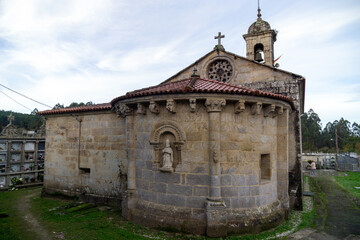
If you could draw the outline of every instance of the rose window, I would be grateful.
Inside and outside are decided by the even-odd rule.
[[[208,76],[210,79],[219,81],[223,82],[227,82],[229,81],[231,76],[232,76],[233,70],[232,65],[226,60],[216,60],[209,65]]]

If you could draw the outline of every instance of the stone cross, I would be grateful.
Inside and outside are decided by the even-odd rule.
[[[221,46],[221,38],[224,38],[225,36],[226,35],[221,35],[221,31],[220,33],[219,31],[218,36],[215,36],[214,39],[218,39],[218,46]]]
[[[12,123],[12,120],[13,122],[15,118],[12,114],[11,112],[10,115],[8,117],[9,125],[13,124]]]

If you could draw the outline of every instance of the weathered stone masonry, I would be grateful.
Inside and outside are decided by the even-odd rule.
[[[247,58],[225,51],[220,41],[224,36],[219,33],[217,46],[203,57],[159,85],[134,91],[113,99],[111,103],[77,108],[44,111],[47,121],[45,180],[44,185],[46,192],[60,192],[70,195],[77,195],[86,200],[121,206],[123,216],[132,221],[152,227],[172,227],[182,231],[216,237],[236,233],[255,232],[275,226],[286,218],[291,207],[301,207],[301,181],[299,164],[300,142],[300,130],[299,117],[304,107],[305,79],[301,76],[275,68],[273,46],[276,39],[276,33],[267,22],[263,21],[259,9],[258,20],[251,25],[244,37],[247,43]],[[264,59],[258,54],[263,53]]]

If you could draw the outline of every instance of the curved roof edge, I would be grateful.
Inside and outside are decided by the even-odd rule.
[[[129,92],[122,96],[115,98],[111,101],[111,106],[113,106],[119,101],[126,99],[148,96],[171,94],[196,93],[215,93],[228,94],[247,95],[263,97],[282,100],[289,103],[294,110],[295,108],[292,98],[281,95],[263,91],[256,90],[218,81],[206,79],[198,78],[190,78],[186,79],[167,83],[163,83],[158,85]]]
[[[68,108],[63,108],[48,110],[38,112],[39,115],[48,115],[61,114],[72,113],[85,112],[98,111],[111,110],[111,104],[109,103],[101,103],[103,104],[98,104],[83,106]]]

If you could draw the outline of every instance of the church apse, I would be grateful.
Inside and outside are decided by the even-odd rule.
[[[183,70],[158,85],[133,91],[113,99],[106,107],[99,105],[90,109],[80,108],[69,110],[50,110],[41,114],[48,116],[49,133],[47,137],[49,164],[47,168],[49,175],[45,182],[45,190],[59,190],[70,194],[117,199],[116,203],[122,205],[122,214],[128,220],[151,227],[169,227],[186,232],[216,237],[239,233],[254,232],[276,226],[287,217],[295,196],[289,196],[289,182],[294,184],[294,190],[301,201],[301,185],[298,181],[297,158],[299,151],[299,130],[298,115],[303,111],[305,79],[301,76],[273,67],[274,54],[273,47],[277,33],[262,17],[258,10],[258,19],[249,28],[248,33],[243,36],[246,42],[246,58],[226,51],[220,40],[226,36],[219,33],[215,38],[218,42],[214,49]],[[79,172],[76,165],[77,151],[60,148],[74,143],[78,129],[67,129],[66,136],[58,136],[60,126],[65,118],[74,122],[74,114],[84,115],[81,148],[91,171],[82,175],[86,180],[86,189],[82,181],[68,172],[76,168],[77,177]],[[116,178],[116,174],[125,176],[126,180]],[[97,182],[101,182],[101,190],[97,186]]]

